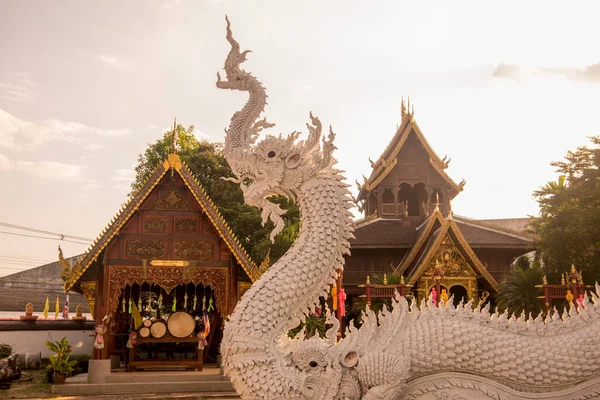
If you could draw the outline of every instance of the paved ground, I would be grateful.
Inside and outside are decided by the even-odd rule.
[[[154,395],[150,394],[130,395],[83,396],[75,396],[55,397],[54,400],[73,400],[77,399],[88,400],[150,400],[166,399],[195,400],[238,400],[241,398],[233,393],[211,393],[201,394],[182,393],[178,394],[158,394]]]

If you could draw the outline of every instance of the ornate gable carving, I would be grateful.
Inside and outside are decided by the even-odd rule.
[[[154,210],[191,210],[191,207],[187,203],[183,197],[178,191],[174,189],[170,189],[167,193],[162,195],[159,199],[155,205]]]

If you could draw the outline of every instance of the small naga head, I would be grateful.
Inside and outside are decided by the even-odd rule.
[[[315,400],[319,399],[330,398],[337,392],[342,373],[342,369],[338,362],[336,363],[331,352],[331,343],[316,336],[308,340],[302,341],[297,343],[292,354],[292,362],[296,368],[301,371],[302,377],[300,384],[300,391],[305,399]]]
[[[284,224],[281,216],[286,212],[277,205],[266,199],[271,196],[282,195],[295,199],[302,184],[335,161],[332,156],[334,135],[331,131],[328,140],[323,140],[323,151],[320,145],[322,126],[319,119],[310,114],[311,124],[307,124],[309,136],[305,141],[295,142],[300,133],[294,132],[286,137],[269,135],[259,143],[255,143],[260,132],[275,125],[259,119],[259,115],[263,112],[267,97],[264,87],[253,75],[240,68],[241,63],[245,61],[248,50],[241,52],[238,42],[234,39],[227,18],[227,39],[231,45],[231,49],[226,59],[224,67],[227,79],[223,81],[218,73],[217,88],[244,91],[249,92],[249,99],[243,109],[235,113],[226,132],[224,154],[235,176],[227,179],[240,184],[246,203],[262,209],[263,224],[270,218],[276,226],[271,235],[271,241],[283,228]]]

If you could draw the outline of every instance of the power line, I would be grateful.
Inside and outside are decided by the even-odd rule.
[[[58,236],[62,239],[63,238],[68,238],[77,240],[81,240],[89,242],[93,242],[93,239],[86,238],[77,236],[67,235],[61,233],[53,232],[32,228],[30,228],[18,225],[6,223],[4,222],[0,222],[0,226],[2,226],[15,229],[44,234]]]
[[[22,271],[36,267],[32,265],[31,268],[13,267],[0,266],[0,269],[5,269],[18,270]]]
[[[0,234],[5,234],[18,236],[25,237],[43,239],[50,240],[54,240],[67,242],[85,245],[89,245],[89,243],[85,243],[61,238],[56,238],[39,236],[22,234],[13,232],[1,231],[0,230]],[[86,240],[88,239],[83,239]]]
[[[0,258],[8,258],[22,260],[41,261],[45,261],[49,260],[47,258],[43,258],[31,256],[21,255],[2,253],[0,253]]]
[[[35,264],[39,265],[38,262],[21,260],[17,260],[3,259],[1,256],[0,258],[0,263],[5,264],[25,265],[28,265]]]
[[[37,266],[50,264],[53,262],[43,262],[21,261],[4,260],[0,257],[0,264],[3,265],[33,265]]]

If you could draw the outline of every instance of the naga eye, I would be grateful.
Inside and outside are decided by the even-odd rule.
[[[314,368],[318,366],[318,363],[316,361],[312,361],[309,363],[310,367]]]
[[[266,155],[270,158],[276,157],[274,156],[276,155],[275,151],[268,151],[270,152]]]

